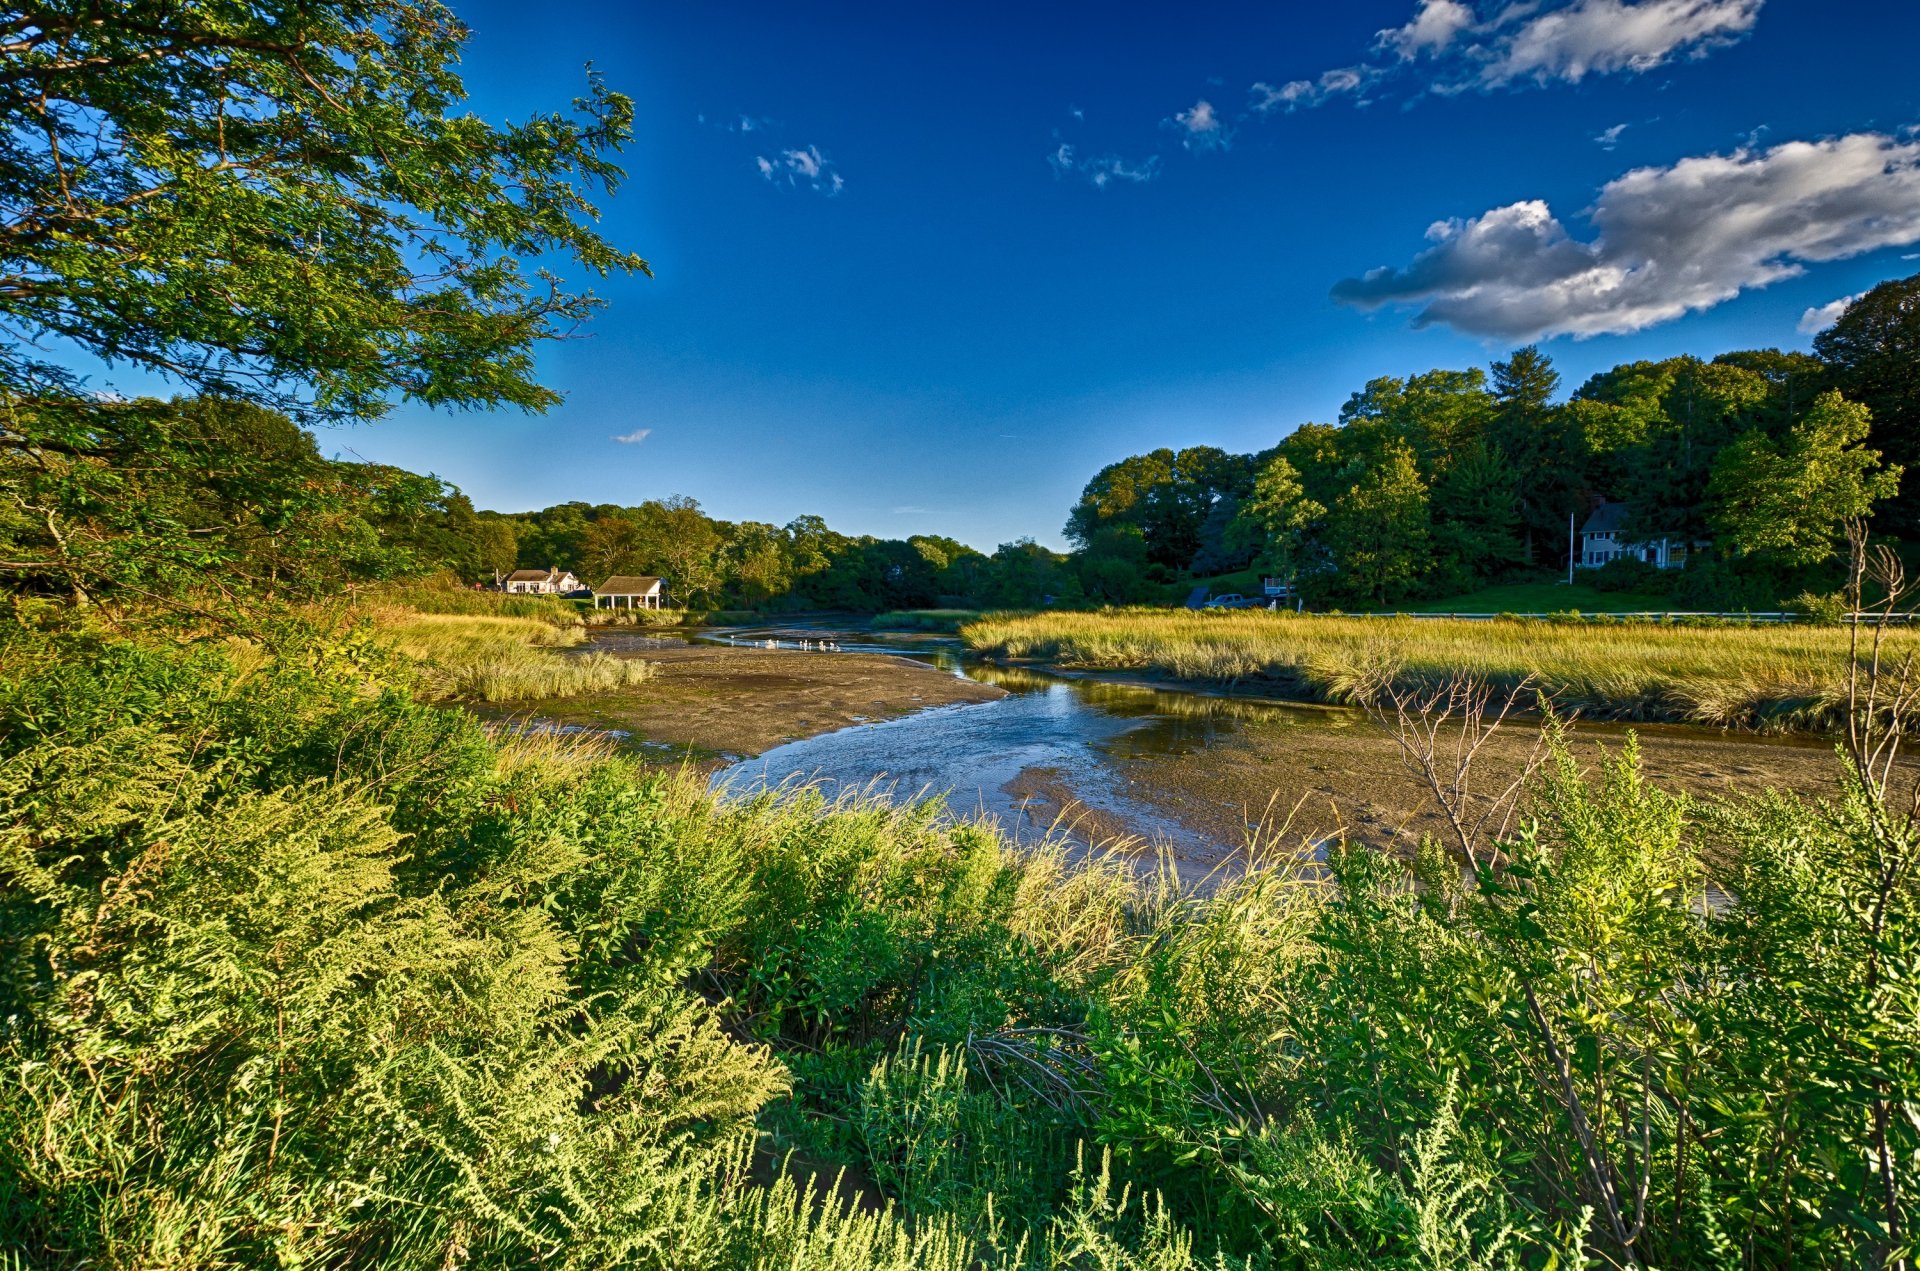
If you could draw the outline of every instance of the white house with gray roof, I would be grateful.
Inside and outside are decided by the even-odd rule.
[[[1684,566],[1690,547],[1686,539],[1668,535],[1652,537],[1629,536],[1624,529],[1628,519],[1627,504],[1603,500],[1594,509],[1580,530],[1580,552],[1577,564],[1582,568],[1598,568],[1618,559],[1638,559],[1661,569],[1676,569]]]

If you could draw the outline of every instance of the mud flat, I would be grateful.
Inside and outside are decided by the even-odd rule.
[[[541,702],[534,713],[545,723],[605,730],[625,737],[647,753],[687,759],[702,767],[716,767],[741,757],[759,754],[787,742],[939,706],[990,701],[1006,696],[1001,688],[961,678],[912,659],[879,653],[823,652],[693,643],[666,637],[601,635],[589,647],[655,663],[655,677],[634,690]]]
[[[1263,720],[1238,719],[1218,727],[1186,720],[1183,727],[1151,726],[1114,738],[1103,745],[1125,799],[1150,807],[1225,853],[1252,838],[1283,834],[1288,843],[1337,835],[1387,848],[1408,848],[1426,834],[1443,836],[1446,827],[1423,785],[1405,766],[1393,738],[1357,712],[1276,713]],[[1633,729],[1645,778],[1659,789],[1701,798],[1779,790],[1818,797],[1838,795],[1841,767],[1830,745],[1813,739],[1767,740],[1673,726],[1643,725]],[[1474,789],[1498,791],[1522,771],[1538,737],[1529,721],[1517,721],[1490,740],[1476,761]],[[1612,724],[1575,724],[1569,739],[1571,755],[1591,775],[1626,748],[1631,730]]]

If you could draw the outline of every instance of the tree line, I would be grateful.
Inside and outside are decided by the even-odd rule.
[[[1559,402],[1560,375],[1537,347],[1525,347],[1489,367],[1375,378],[1350,397],[1335,424],[1305,423],[1269,450],[1243,455],[1203,446],[1133,456],[1104,468],[1089,482],[1067,523],[1075,574],[1088,600],[1117,603],[1156,600],[1171,584],[1250,568],[1294,581],[1309,603],[1360,606],[1464,593],[1486,584],[1567,568],[1570,533],[1601,499],[1625,503],[1627,540],[1675,539],[1691,547],[1687,568],[1664,576],[1640,561],[1619,562],[1599,572],[1602,585],[1670,593],[1679,602],[1704,609],[1769,604],[1801,590],[1829,591],[1838,583],[1837,551],[1845,519],[1871,514],[1876,532],[1904,540],[1920,529],[1920,442],[1920,275],[1875,287],[1815,340],[1813,354],[1768,350],[1625,363],[1594,375]]]

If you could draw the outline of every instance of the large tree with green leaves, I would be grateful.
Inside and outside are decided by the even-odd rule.
[[[271,403],[306,420],[374,417],[402,398],[454,406],[551,406],[557,396],[533,380],[533,346],[573,329],[598,303],[527,260],[573,261],[591,273],[643,270],[646,263],[596,233],[591,192],[614,187],[621,174],[608,156],[630,137],[632,104],[591,77],[573,110],[502,128],[465,111],[457,66],[468,28],[433,0],[129,0],[57,0],[0,17],[0,321],[14,340],[0,357],[0,384],[18,409],[50,395],[72,396],[81,386],[61,365],[32,351],[40,342],[66,343],[113,365],[160,373],[198,391]]]
[[[1872,411],[1874,445],[1909,474],[1904,490],[1884,511],[1888,528],[1909,536],[1920,531],[1920,488],[1911,474],[1920,472],[1920,273],[1908,278],[1881,283],[1854,302],[1834,325],[1814,338],[1814,350],[1827,363],[1840,390]]]
[[[1818,564],[1832,557],[1846,521],[1867,516],[1876,502],[1891,497],[1899,485],[1900,467],[1882,467],[1879,453],[1864,446],[1870,430],[1869,411],[1830,390],[1777,442],[1755,428],[1719,452],[1709,485],[1710,523],[1721,551],[1732,556],[1764,555],[1790,566]]]
[[[61,0],[0,15],[0,501],[0,571],[82,595],[102,581],[99,555],[69,560],[60,545],[89,513],[55,496],[190,455],[100,404],[100,392],[71,369],[91,361],[146,377],[159,376],[205,398],[278,410],[305,424],[376,417],[406,399],[437,406],[546,408],[558,397],[534,380],[534,347],[570,332],[600,303],[550,270],[569,262],[592,276],[647,268],[597,233],[592,194],[612,189],[622,174],[609,157],[630,137],[631,103],[590,76],[573,110],[500,127],[465,111],[457,66],[468,29],[433,0],[128,0]],[[144,587],[181,574],[164,563],[192,558],[197,543],[160,517],[145,535],[117,540],[154,556],[137,571]],[[38,525],[32,544],[5,526]]]
[[[1327,510],[1306,495],[1298,473],[1286,458],[1276,454],[1261,467],[1253,482],[1252,491],[1240,507],[1228,531],[1229,541],[1252,551],[1252,565],[1268,576],[1291,580],[1303,564],[1308,532]]]
[[[1352,487],[1329,509],[1321,537],[1335,567],[1330,582],[1332,592],[1357,601],[1388,604],[1410,593],[1429,557],[1430,517],[1429,492],[1416,467],[1413,451],[1402,442],[1385,449],[1378,462],[1360,472]]]

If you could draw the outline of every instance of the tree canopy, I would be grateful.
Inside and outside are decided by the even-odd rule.
[[[598,303],[531,259],[572,262],[592,274],[646,269],[645,261],[598,235],[591,193],[614,188],[622,173],[608,157],[631,137],[632,103],[590,75],[573,109],[499,127],[461,110],[464,91],[456,69],[468,28],[433,0],[133,0],[104,9],[92,0],[58,0],[0,18],[0,321],[11,340],[0,352],[0,386],[14,405],[5,423],[8,444],[72,442],[44,431],[62,420],[24,408],[84,392],[67,366],[36,351],[50,340],[118,366],[164,375],[190,391],[269,404],[307,421],[376,417],[402,398],[438,405],[548,407],[558,399],[533,379],[533,346],[571,331]]]

